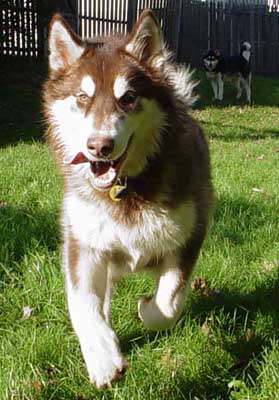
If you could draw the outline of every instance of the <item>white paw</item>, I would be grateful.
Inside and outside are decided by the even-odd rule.
[[[117,337],[110,331],[110,336],[106,335],[101,337],[95,338],[90,345],[83,345],[82,350],[91,382],[95,384],[97,388],[110,387],[112,382],[121,379],[122,376],[127,366],[127,362],[120,352]]]
[[[178,318],[178,317],[164,315],[162,311],[160,310],[153,297],[141,297],[138,302],[138,315],[141,320],[146,328],[153,331],[164,330],[172,328],[175,324]]]
[[[241,98],[242,94],[243,93],[237,93],[237,94],[236,98],[239,99]]]

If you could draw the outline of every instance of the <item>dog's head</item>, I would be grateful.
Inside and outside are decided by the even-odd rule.
[[[58,15],[54,16],[50,24],[49,41],[49,57],[50,75],[44,91],[45,114],[51,126],[49,140],[55,151],[61,164],[86,177],[94,188],[101,191],[107,190],[114,185],[119,176],[135,176],[143,171],[149,158],[159,151],[162,131],[166,125],[174,107],[176,89],[166,71],[171,75],[173,71],[168,61],[169,55],[165,50],[159,26],[151,11],[143,11],[129,36],[116,36],[99,38],[96,43],[83,40],[75,34],[64,20]]]
[[[220,51],[217,49],[210,49],[205,53],[203,55],[203,62],[205,69],[209,72],[211,72],[215,70],[220,60]]]

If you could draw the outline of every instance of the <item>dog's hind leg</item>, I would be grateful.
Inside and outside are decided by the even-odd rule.
[[[196,228],[192,236],[187,242],[184,248],[180,249],[175,255],[165,257],[162,265],[159,270],[158,275],[157,288],[153,297],[144,297],[139,300],[138,305],[138,314],[145,327],[150,330],[164,330],[173,327],[181,315],[183,311],[187,288],[189,284],[190,278],[192,272],[199,254],[201,246],[205,237],[208,216],[205,212],[201,212],[196,223]]]
[[[241,98],[242,94],[242,88],[241,81],[241,77],[238,77],[236,84],[237,90],[237,94],[236,98],[239,99]]]
[[[249,104],[251,103],[251,74],[249,74],[247,78],[242,78],[242,82],[246,92],[246,99]]]

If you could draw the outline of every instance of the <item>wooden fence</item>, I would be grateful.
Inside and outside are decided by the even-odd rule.
[[[272,76],[279,76],[279,10],[277,6],[242,4],[242,5],[230,3],[200,2],[187,0],[183,0],[181,20],[182,20],[177,57],[179,61],[183,61],[190,62],[193,66],[197,67],[201,65],[201,54],[211,47],[218,48],[228,55],[238,54],[239,50],[239,46],[242,41],[249,41],[252,46],[252,58],[253,68],[257,73]]]
[[[141,11],[145,9],[152,9],[162,27],[164,34],[167,39],[170,46],[176,51],[178,41],[177,38],[178,34],[177,25],[174,21],[179,14],[178,9],[180,6],[180,2],[176,0],[116,0],[112,1],[108,0],[78,0],[77,11],[78,16],[77,27],[78,33],[83,37],[91,37],[95,35],[101,35],[112,34],[113,32],[122,33],[126,33],[130,31],[135,21],[138,17]],[[178,19],[177,23],[181,22]]]
[[[47,23],[50,14],[56,11],[62,13],[76,31],[83,37],[88,37],[101,34],[110,34],[116,32],[126,33],[130,31],[134,22],[142,10],[148,8],[153,10],[161,25],[166,40],[173,51],[178,61],[189,63],[195,67],[201,67],[201,54],[210,47],[217,47],[228,54],[238,53],[240,41],[251,41],[253,53],[252,61],[254,69],[257,73],[272,76],[279,76],[279,10],[277,5],[252,4],[246,0],[241,3],[191,0],[42,0],[0,0],[0,59],[21,58],[40,59],[46,54],[46,41]],[[45,9],[41,6],[46,4]]]
[[[39,59],[43,54],[44,41],[42,29],[43,22],[40,19],[42,15],[40,12],[39,3],[33,0],[0,0],[0,52],[1,60],[6,59],[22,58],[34,60]]]

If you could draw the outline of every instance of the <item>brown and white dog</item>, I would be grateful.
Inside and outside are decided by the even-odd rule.
[[[81,40],[60,16],[54,16],[51,22],[49,36],[49,77],[44,88],[44,109],[49,126],[47,138],[62,173],[64,184],[64,195],[62,207],[63,257],[69,311],[73,327],[78,337],[90,379],[98,387],[108,386],[123,373],[127,363],[120,351],[118,339],[110,324],[109,310],[113,283],[126,272],[150,271],[156,276],[157,288],[153,297],[142,297],[138,304],[138,314],[146,328],[152,330],[168,329],[174,325],[183,311],[186,287],[205,236],[213,197],[211,183],[208,147],[200,128],[187,113],[187,107],[194,100],[193,89],[195,85],[188,70],[173,64],[164,46],[159,26],[151,12],[146,10],[141,15],[130,35],[99,38],[90,42]]]

